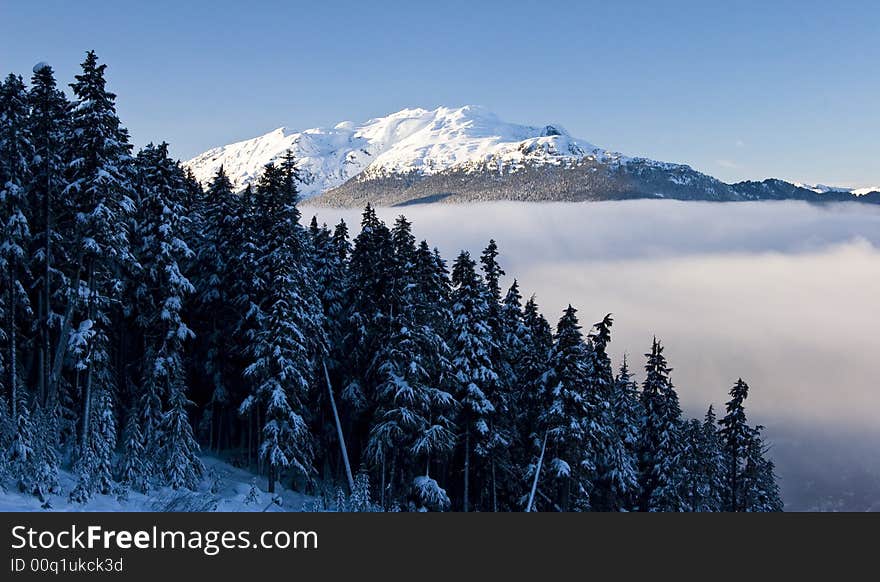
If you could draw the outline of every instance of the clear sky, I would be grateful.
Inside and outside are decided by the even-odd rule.
[[[165,2],[0,0],[0,71],[27,75],[37,61],[48,61],[67,84],[89,48],[108,64],[109,85],[119,96],[119,110],[137,145],[165,139],[184,160],[210,147],[259,135],[282,125],[300,129],[380,116],[406,107],[481,104],[508,121],[534,124],[559,123],[576,136],[622,153],[684,163],[725,180],[769,177],[852,186],[880,185],[880,3],[869,0],[815,2],[811,0],[614,2],[364,1],[263,2],[218,0]]]

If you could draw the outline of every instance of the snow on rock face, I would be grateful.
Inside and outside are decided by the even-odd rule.
[[[557,125],[534,127],[507,123],[480,107],[466,106],[461,108],[407,109],[360,124],[342,122],[330,129],[313,129],[295,132],[280,128],[256,138],[212,149],[186,162],[200,182],[208,182],[222,165],[237,189],[255,180],[264,165],[291,149],[300,163],[303,178],[302,195],[309,198],[337,186],[360,174],[364,176],[411,173],[431,174],[461,165],[491,162],[514,167],[525,162],[557,164],[591,155],[601,159],[622,160],[621,156],[601,149],[587,142],[573,138]]]
[[[792,183],[796,186],[807,189],[820,194],[833,193],[848,193],[857,196],[861,196],[869,194],[873,192],[880,192],[880,186],[873,186],[858,188],[841,187],[822,184],[805,184],[797,182]]]

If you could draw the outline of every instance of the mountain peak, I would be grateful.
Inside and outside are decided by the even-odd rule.
[[[598,157],[615,156],[587,142],[573,138],[559,125],[529,126],[505,122],[483,106],[467,105],[459,107],[408,108],[361,123],[343,121],[329,129],[321,128],[294,131],[281,127],[255,138],[212,149],[186,162],[200,181],[209,181],[222,164],[237,188],[241,188],[255,179],[264,165],[276,159],[290,148],[300,161],[303,178],[303,196],[310,197],[340,185],[358,175],[420,174],[429,175],[458,166],[494,163],[514,168],[526,162],[557,164],[592,154]]]

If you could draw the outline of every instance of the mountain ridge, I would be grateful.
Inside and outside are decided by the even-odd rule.
[[[291,149],[300,163],[302,196],[317,205],[354,206],[368,202],[388,205],[427,202],[462,202],[484,200],[604,200],[642,198],[663,198],[722,201],[795,199],[816,202],[843,201],[880,202],[880,194],[872,188],[856,189],[794,183],[774,178],[728,184],[685,165],[627,156],[573,137],[559,124],[534,126],[506,123],[483,107],[467,106],[456,108],[406,109],[361,123],[341,122],[329,129],[317,128],[294,132],[282,127],[255,138],[213,148],[184,163],[200,182],[208,182],[222,165],[238,190],[255,180],[263,166]]]

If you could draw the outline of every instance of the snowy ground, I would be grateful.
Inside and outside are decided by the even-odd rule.
[[[309,510],[314,503],[314,498],[287,489],[276,483],[276,494],[272,496],[266,492],[266,479],[243,469],[237,468],[215,457],[206,456],[202,458],[206,468],[206,476],[200,484],[198,491],[176,491],[166,488],[151,491],[146,495],[130,492],[127,500],[120,500],[114,495],[96,495],[86,504],[68,503],[67,495],[75,485],[75,479],[69,472],[63,471],[60,476],[62,492],[49,498],[49,508],[42,508],[43,504],[35,496],[22,494],[12,487],[0,494],[0,511],[124,511],[129,512],[156,511],[160,512],[171,511],[209,512],[214,511],[240,512],[281,511],[298,511]],[[253,482],[257,487],[256,495],[249,495]],[[280,497],[281,504],[273,503],[273,497]],[[212,485],[216,492],[211,493]]]

